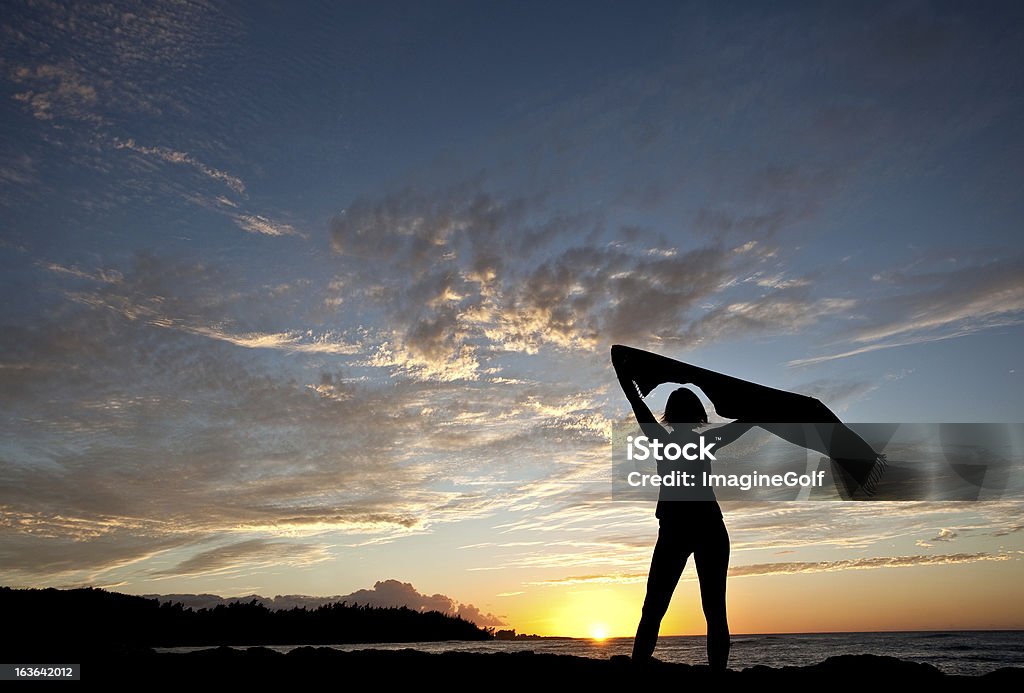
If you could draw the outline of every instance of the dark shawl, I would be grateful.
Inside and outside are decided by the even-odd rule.
[[[837,488],[844,499],[871,496],[886,464],[884,455],[879,454],[855,432],[848,427],[829,409],[815,398],[761,385],[688,364],[649,352],[621,345],[614,345],[611,350],[612,361],[634,382],[642,398],[663,383],[691,384],[706,393],[720,416],[756,424],[791,443],[820,452],[831,459]]]

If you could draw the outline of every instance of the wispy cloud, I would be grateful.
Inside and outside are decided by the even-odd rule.
[[[1009,553],[988,553],[981,552],[937,555],[884,556],[832,561],[794,562],[780,562],[731,566],[729,573],[730,577],[750,577],[767,575],[830,572],[957,564],[985,561],[1000,561],[1019,560]],[[648,576],[646,572],[580,575],[532,582],[528,584],[542,586],[565,586],[599,584],[633,584],[646,582]]]
[[[596,584],[600,585],[615,584],[634,584],[646,582],[649,574],[645,573],[619,574],[603,575],[599,574],[574,576],[532,582],[528,584],[539,586],[568,586]]]
[[[855,570],[863,570],[970,563],[982,561],[1001,561],[1020,560],[1008,553],[991,553],[980,552],[955,554],[925,555],[883,556],[833,561],[799,562],[783,562],[735,566],[730,569],[730,576],[743,577],[778,574],[810,573]]]
[[[847,342],[852,348],[824,355],[792,360],[788,365],[797,366],[814,364],[892,348],[964,337],[984,331],[1024,323],[1024,262],[1019,257],[942,272],[918,275],[896,274],[889,278],[884,297],[858,305],[857,323],[868,323],[848,333]]]
[[[248,540],[204,550],[171,567],[150,573],[154,577],[167,577],[220,575],[252,570],[268,566],[285,566],[293,568],[306,566],[329,559],[327,546],[261,539]]]
[[[136,175],[115,194],[120,202],[142,191],[170,192],[190,200],[219,199],[230,222],[247,233],[269,236],[304,236],[293,225],[276,219],[276,214],[252,211],[248,205],[216,193],[217,188],[246,201],[247,187],[241,176],[209,162],[226,148],[216,137],[184,134],[179,122],[182,116],[204,118],[211,104],[182,101],[176,91],[162,88],[166,81],[185,74],[193,76],[203,71],[203,58],[211,45],[225,46],[240,29],[237,19],[202,1],[185,6],[170,2],[154,2],[144,7],[34,6],[11,5],[4,17],[4,34],[10,39],[3,54],[6,76],[17,90],[13,98],[51,129],[46,138],[60,144],[70,162],[104,172],[127,168],[122,160],[104,160],[95,156],[97,146],[135,155],[142,163],[128,164]],[[180,187],[160,176],[161,163],[193,171],[197,176]],[[12,165],[0,167],[0,179],[25,180],[23,160],[15,159]],[[161,135],[148,139],[134,123],[164,120]],[[92,197],[80,203],[87,207],[99,203]],[[162,76],[154,80],[154,70]]]
[[[147,324],[157,327],[163,327],[201,336],[249,349],[270,349],[293,353],[315,353],[341,355],[352,355],[360,352],[360,345],[347,342],[330,333],[314,334],[310,331],[291,331],[272,333],[234,333],[217,326],[190,325],[166,316],[153,315],[147,319]],[[129,309],[130,314],[137,314],[138,311]]]
[[[122,273],[117,270],[98,269],[93,272],[89,272],[75,267],[68,267],[55,263],[40,263],[44,268],[55,273],[67,275],[81,279],[111,284],[119,283],[123,278]]]
[[[128,150],[174,164],[180,164],[189,166],[212,180],[222,183],[235,192],[241,195],[245,193],[246,187],[241,179],[226,172],[212,167],[199,160],[191,154],[162,146],[146,146],[136,143],[134,139],[121,140],[115,138],[113,145],[115,149]],[[258,217],[251,217],[258,220]]]
[[[32,86],[32,88],[14,95],[15,100],[25,103],[31,110],[34,117],[40,120],[51,121],[60,116],[72,116],[83,119],[89,119],[97,101],[97,91],[74,65],[69,63],[64,65],[44,64],[31,67],[27,66],[19,67],[13,71],[13,80],[20,85]]]
[[[55,263],[40,263],[46,269],[59,275],[85,279],[101,284],[100,288],[90,291],[66,291],[71,300],[91,308],[113,312],[130,321],[138,321],[149,326],[191,334],[249,349],[266,349],[294,353],[349,355],[359,353],[362,347],[338,334],[327,331],[318,333],[312,330],[250,331],[234,329],[231,321],[217,310],[231,310],[231,301],[218,297],[211,299],[204,297],[198,299],[169,295],[168,273],[183,272],[192,276],[196,283],[192,291],[209,291],[213,297],[221,286],[215,275],[200,265],[169,267],[151,258],[141,258],[128,278],[119,271],[110,269],[87,272],[73,267],[69,268]],[[278,295],[284,291],[271,291]]]
[[[299,235],[294,227],[286,223],[275,221],[263,216],[250,214],[239,214],[234,217],[236,225],[250,233],[273,236]]]

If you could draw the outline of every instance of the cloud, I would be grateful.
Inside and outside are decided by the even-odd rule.
[[[40,120],[49,121],[60,115],[72,114],[83,119],[87,118],[97,103],[97,91],[72,64],[59,65],[51,64],[44,64],[33,67],[20,67],[13,71],[13,80],[19,84],[30,84],[33,88],[14,95],[15,100],[25,103],[30,109],[34,117]]]
[[[545,586],[560,586],[621,584],[629,584],[646,583],[649,574],[645,573],[602,575],[601,574],[576,576],[531,582],[530,585]]]
[[[858,307],[860,327],[848,331],[844,336],[851,348],[834,353],[789,361],[790,366],[815,364],[885,349],[963,337],[994,328],[1021,324],[1024,320],[1024,260],[1018,257],[948,271],[919,274],[896,273],[887,279],[889,286],[884,297],[868,302],[862,301]]]
[[[235,48],[231,41],[242,34],[241,20],[204,1],[187,6],[158,0],[143,7],[64,6],[48,3],[28,8],[15,3],[7,7],[0,30],[7,39],[1,54],[7,78],[16,90],[13,98],[49,129],[40,138],[61,148],[62,162],[102,173],[104,178],[125,170],[108,204],[124,205],[131,197],[144,197],[148,206],[154,193],[170,194],[224,214],[235,226],[250,234],[270,236],[304,236],[292,225],[246,208],[247,187],[241,176],[208,162],[232,148],[216,137],[231,134],[214,125],[225,108],[218,95],[189,93],[184,101],[179,79],[196,79]],[[32,164],[21,157],[0,165],[0,181],[25,182]],[[163,163],[199,174],[191,179],[166,174]],[[95,190],[78,203],[86,209],[105,204]],[[98,148],[134,154],[130,159],[98,156]],[[154,122],[164,143],[140,133]],[[218,61],[206,60],[212,45],[218,46]]]
[[[418,611],[436,611],[465,619],[482,627],[491,627],[507,625],[502,619],[490,613],[484,613],[471,604],[466,604],[443,594],[426,595],[421,593],[411,584],[392,579],[377,581],[372,588],[358,590],[349,594],[328,596],[280,595],[270,598],[254,594],[235,597],[225,597],[209,594],[151,594],[143,596],[165,602],[179,603],[194,609],[211,608],[236,601],[250,601],[254,599],[273,610],[283,610],[295,608],[315,609],[322,605],[345,602],[352,604],[380,607],[405,607]],[[253,554],[262,555],[266,546],[248,541],[233,547],[226,547],[229,554],[236,554],[240,557]],[[214,557],[212,563],[217,568],[222,561]],[[294,553],[301,556],[301,547],[297,547]],[[229,565],[235,561],[233,557],[228,560]]]
[[[274,333],[232,333],[218,326],[198,325],[190,325],[169,317],[154,315],[147,317],[147,323],[152,326],[178,330],[250,349],[270,349],[293,353],[316,353],[342,355],[359,353],[359,345],[346,342],[329,333],[315,335],[310,331],[289,331]],[[139,308],[128,309],[131,315],[139,315]]]
[[[387,607],[404,606],[417,611],[436,611],[459,616],[480,626],[501,626],[506,624],[500,618],[489,613],[485,614],[471,604],[463,604],[448,596],[441,594],[426,595],[417,591],[412,584],[392,579],[377,581],[371,589],[361,589],[336,599],[362,605]]]
[[[234,217],[235,222],[239,227],[250,233],[272,236],[298,235],[298,232],[291,225],[280,222],[274,221],[263,216],[250,214],[239,214]]]
[[[501,617],[495,615],[489,612],[486,613],[471,604],[460,604],[455,615],[474,623],[479,626],[484,627],[498,627],[507,625],[506,621]]]
[[[397,374],[402,374],[418,380],[433,382],[470,381],[479,379],[480,364],[474,348],[468,345],[461,345],[453,354],[435,350],[431,353],[425,353],[414,346],[404,346],[405,340],[398,339],[398,344],[391,341],[384,341],[363,363],[369,366],[388,369]]]
[[[110,270],[98,269],[94,272],[90,272],[79,269],[75,267],[66,267],[57,263],[50,262],[41,264],[44,268],[54,273],[67,275],[78,278],[93,281],[111,284],[119,283],[123,279],[123,275],[117,270]]]
[[[1006,561],[1015,559],[1008,553],[995,554],[980,552],[938,555],[883,556],[833,561],[798,562],[782,562],[731,566],[729,572],[730,577],[748,577],[779,574],[813,573],[939,565],[958,564],[982,561]],[[586,585],[595,584],[634,584],[646,582],[648,576],[646,572],[632,573],[580,575],[533,582],[528,584],[544,586]]]
[[[197,3],[185,8],[169,2],[155,2],[129,7],[10,3],[3,19],[5,65],[10,66],[8,78],[25,90],[15,95],[37,119],[53,122],[66,121],[98,124],[110,121],[125,112],[154,116],[166,109],[182,111],[167,87],[169,78],[201,67],[201,61],[216,35],[224,39],[238,33],[239,21],[206,3]]]
[[[183,547],[195,541],[195,537],[187,537],[166,531],[156,523],[142,522],[132,523],[130,518],[96,515],[86,512],[75,513],[79,518],[41,510],[33,513],[20,512],[16,506],[4,505],[4,522],[0,526],[0,557],[3,567],[0,579],[5,585],[22,586],[36,586],[42,575],[47,584],[85,584],[97,582],[105,572],[129,567],[154,558],[166,551]]]
[[[935,555],[883,556],[833,561],[801,562],[784,562],[735,566],[730,569],[730,577],[744,577],[764,575],[827,572],[851,570],[859,570],[970,563],[982,561],[1002,561],[1015,560],[1010,554],[979,552]]]
[[[329,559],[326,546],[262,539],[251,539],[244,541],[217,547],[200,552],[172,567],[149,573],[155,577],[169,577],[221,575],[246,571],[267,566],[299,568]]]
[[[490,516],[510,505],[522,509],[543,498],[563,498],[578,479],[603,473],[602,390],[580,392],[576,384],[509,378],[492,385],[490,371],[466,385],[398,378],[381,382],[368,377],[366,333],[347,334],[283,328],[268,316],[296,324],[290,305],[306,284],[243,287],[226,267],[141,256],[123,270],[85,270],[82,265],[37,264],[34,277],[55,288],[53,309],[26,326],[8,323],[0,336],[4,357],[0,385],[10,415],[0,423],[5,443],[0,448],[0,552],[7,556],[0,581],[29,584],[58,579],[64,584],[150,580],[231,570],[232,561],[313,561],[327,534],[348,546],[387,542],[447,523]],[[551,464],[555,450],[583,451],[569,470]],[[277,545],[284,540],[315,547],[307,550]]]
[[[853,548],[865,553],[885,553],[894,542],[909,540],[927,530],[934,536],[936,524],[954,522],[961,527],[969,526],[990,533],[1019,529],[1019,506],[1016,502],[958,505],[938,503],[873,503],[842,507],[827,503],[723,503],[735,557],[734,564],[740,563],[745,552],[770,550],[775,554],[793,553],[798,550],[835,551],[846,557]],[[480,569],[546,571],[552,576],[529,584],[630,584],[645,581],[656,533],[651,504],[612,501],[585,503],[580,500],[564,507],[557,504],[534,506],[523,520],[499,528],[509,541],[486,546],[491,559]],[[916,563],[968,561],[959,554],[951,558],[870,556],[866,560],[773,564],[758,564],[756,568],[736,567],[740,572],[816,571],[908,565]],[[523,539],[544,538],[545,552]],[[566,566],[573,566],[573,571],[566,574]]]
[[[769,245],[752,240],[740,248],[697,237],[671,244],[655,233],[633,228],[621,239],[602,241],[599,233],[588,228],[602,222],[586,215],[569,216],[546,209],[540,199],[500,197],[484,191],[478,181],[435,193],[409,189],[373,198],[357,198],[331,222],[330,235],[333,249],[352,286],[364,288],[354,298],[385,312],[391,332],[373,362],[414,377],[445,380],[478,378],[488,356],[504,353],[536,354],[541,350],[589,351],[614,342],[692,345],[752,333],[793,332],[855,305],[851,299],[816,297],[810,279],[761,281],[743,285],[736,277],[763,271],[765,262],[775,262]],[[722,304],[709,312],[708,301]]]
[[[37,162],[28,153],[0,153],[0,183],[3,187],[16,186],[23,191],[31,189],[38,181]]]
[[[706,312],[690,329],[697,339],[713,340],[723,335],[764,334],[781,334],[798,332],[823,320],[853,309],[857,304],[857,300],[844,298],[813,298],[804,286],[794,286],[784,283],[770,294],[750,301],[732,302]]]
[[[777,504],[741,503],[732,510],[733,518],[729,527],[734,530],[734,546],[738,548],[795,548],[832,546],[847,550],[851,548],[867,549],[881,542],[919,533],[963,511],[938,504],[919,502],[888,503],[880,502],[851,506],[812,502]],[[837,534],[833,528],[840,523],[845,530]]]
[[[92,280],[102,285],[92,290],[66,291],[66,297],[92,309],[111,311],[130,321],[137,321],[153,327],[195,335],[249,349],[265,349],[293,353],[348,355],[359,353],[361,347],[343,336],[329,331],[317,333],[312,330],[287,329],[276,331],[242,330],[224,317],[224,312],[235,310],[231,299],[218,296],[221,284],[216,271],[199,264],[168,264],[149,256],[139,256],[128,276],[115,269],[101,270],[91,273],[53,263],[42,263],[45,268],[57,274]],[[192,292],[204,292],[202,296],[177,296],[172,283],[182,277],[190,277]],[[279,295],[284,292],[274,290],[270,293]]]
[[[859,329],[853,335],[853,341],[864,343],[876,343],[887,339],[954,326],[958,329],[972,329],[976,323],[982,323],[1024,313],[1024,260],[1019,259],[963,268],[942,274],[905,277],[902,283],[915,288],[924,284],[925,288],[901,295],[887,297],[886,301],[896,315],[894,319]]]
[[[246,189],[241,179],[226,172],[212,167],[200,161],[190,154],[162,146],[144,146],[137,143],[132,139],[121,140],[115,138],[113,145],[115,149],[124,150],[130,150],[140,154],[153,157],[165,162],[176,164],[183,164],[191,167],[206,177],[225,185],[236,193],[243,195]],[[243,222],[249,220],[250,226],[257,226],[261,217],[239,217],[241,227]],[[257,232],[244,226],[243,227],[252,232]],[[275,232],[268,235],[280,235]],[[258,231],[263,234],[268,231]]]

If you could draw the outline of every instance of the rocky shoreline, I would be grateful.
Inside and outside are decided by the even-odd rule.
[[[355,681],[381,685],[438,683],[446,688],[543,687],[548,683],[570,682],[576,685],[635,685],[639,683],[681,685],[842,683],[876,685],[888,683],[914,684],[940,684],[946,688],[1012,686],[1024,686],[1024,668],[1005,668],[978,677],[947,675],[931,665],[875,655],[838,655],[811,666],[777,668],[760,666],[714,674],[705,666],[658,662],[636,667],[627,657],[619,656],[604,660],[566,655],[542,654],[526,650],[508,653],[459,653],[430,654],[411,649],[341,651],[325,647],[301,647],[284,654],[262,647],[243,649],[220,647],[184,653],[160,653],[150,650],[116,653],[83,661],[82,680],[159,681],[172,684],[218,681],[278,683],[328,679],[340,685]]]

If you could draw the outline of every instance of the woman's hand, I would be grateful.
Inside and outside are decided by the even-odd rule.
[[[641,426],[654,424],[663,433],[667,433],[658,423],[657,419],[643,400],[645,394],[633,378],[626,363],[632,360],[628,358],[628,350],[614,345],[611,350],[613,364],[621,387],[632,407],[635,417]]]
[[[628,380],[642,398],[648,395],[659,385],[664,381],[656,377],[650,376],[643,371],[642,364],[642,359],[637,359],[635,350],[618,345],[613,345],[611,349],[612,361],[624,389],[628,389],[623,381]]]

